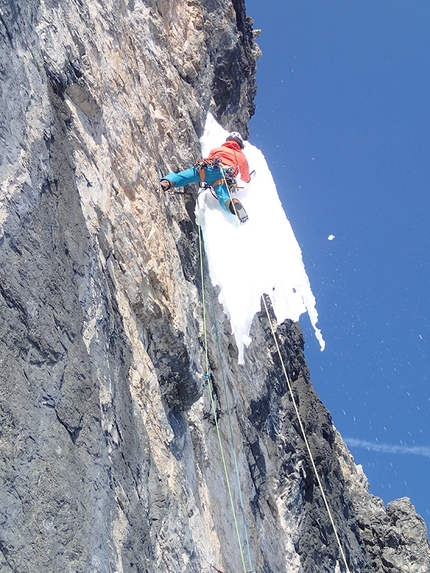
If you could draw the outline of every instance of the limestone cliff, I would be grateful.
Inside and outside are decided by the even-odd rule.
[[[0,572],[5,573],[93,573],[176,572],[243,571],[206,382],[198,240],[192,196],[168,197],[158,192],[159,173],[186,166],[200,155],[199,141],[209,109],[226,129],[239,129],[246,137],[256,91],[255,69],[259,51],[242,0],[3,0],[0,4],[0,225]],[[227,472],[234,474],[233,446],[228,425],[230,415],[250,544],[254,572],[332,572],[344,570],[336,539],[311,468],[265,312],[256,315],[244,365],[237,364],[237,349],[206,273],[205,290],[213,308],[208,315],[209,360]],[[276,330],[300,412],[351,572],[429,572],[430,564],[426,527],[406,498],[387,506],[367,492],[366,478],[354,462],[311,385],[303,353],[303,340],[299,326],[287,321]],[[239,506],[238,482],[231,479],[232,499]],[[246,546],[241,524],[239,539]]]

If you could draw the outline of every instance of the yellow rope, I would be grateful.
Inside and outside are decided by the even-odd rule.
[[[292,387],[281,353],[280,349],[267,306],[264,294],[261,298],[262,298],[271,330],[283,371],[294,407],[304,441],[310,458],[314,473],[320,489],[324,503],[326,507],[330,521],[334,531],[335,537],[339,546],[340,552],[346,569],[346,573],[350,573],[346,558],[329,505],[322,485],[310,447],[299,412],[296,400],[295,400]]]
[[[222,461],[226,482],[236,533],[244,573],[247,573],[243,549],[239,531],[238,522],[235,509],[232,491],[230,483],[226,461],[221,436],[216,410],[216,406],[213,394],[210,376],[210,370],[208,349],[207,334],[206,307],[205,298],[204,277],[203,256],[200,218],[198,214],[199,242],[200,266],[202,297],[202,304],[204,335],[205,357],[205,378],[207,379],[210,398],[213,415],[215,423],[218,440]],[[197,211],[199,215],[199,209],[197,205]]]

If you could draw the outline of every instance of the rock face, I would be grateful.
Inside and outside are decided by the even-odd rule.
[[[254,110],[255,66],[259,53],[243,0],[87,0],[2,0],[0,7],[1,124],[0,129],[0,571],[4,573],[71,573],[196,572],[250,570],[265,572],[333,572],[346,570],[303,438],[270,325],[274,326],[299,411],[350,572],[429,572],[430,561],[426,527],[406,498],[386,506],[368,493],[367,479],[353,460],[312,387],[303,353],[303,340],[299,325],[289,322],[279,325],[263,309],[254,319],[251,344],[240,367],[231,331],[206,273],[207,337],[211,380],[205,380],[205,353],[198,237],[192,197],[161,195],[157,183],[161,173],[190,165],[200,154],[198,141],[209,109],[224,127],[248,133],[248,121]],[[212,409],[216,412],[231,493],[227,488]],[[243,527],[238,480],[241,485],[246,531]],[[229,499],[236,511],[236,527]]]

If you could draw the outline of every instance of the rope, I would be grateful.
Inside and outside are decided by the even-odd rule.
[[[228,185],[224,170],[223,170],[222,166],[218,167],[220,168],[223,178],[225,184],[228,191],[229,196],[230,200],[230,204],[233,205],[233,208],[235,216],[238,216],[234,201],[233,200],[229,185]]]
[[[200,220],[200,212],[197,204],[199,239],[200,271],[201,279],[205,356],[205,377],[208,382],[208,387],[212,409],[223,466],[229,497],[241,559],[244,573],[252,573],[252,564],[247,526],[246,521],[237,460],[235,449],[234,440],[227,389],[215,312],[212,300],[212,307],[217,344],[221,368],[221,374],[224,388],[230,433],[233,449],[233,455],[243,521],[250,570],[247,572],[242,544],[239,531],[238,522],[232,492],[218,420],[211,382],[207,335],[206,306],[205,296],[202,239]],[[264,294],[262,298],[276,348],[282,367],[296,415],[311,463],[334,533],[347,573],[351,573],[347,561],[332,513],[323,487],[305,431],[293,390],[285,365],[266,302]],[[232,197],[222,166],[220,167],[231,201]],[[214,569],[220,573],[218,569],[211,565]],[[232,201],[236,216],[236,210]]]
[[[226,377],[224,373],[224,369],[221,349],[220,345],[219,334],[215,311],[214,302],[212,298],[212,312],[215,329],[216,338],[221,370],[221,374],[223,385],[226,404],[226,409],[228,417],[229,428],[233,454],[238,491],[243,523],[249,568],[249,572],[253,572],[252,560],[250,552],[250,546],[243,499],[238,465],[233,431],[230,410],[226,381]]]
[[[269,313],[264,295],[260,298],[262,298],[273,337],[282,367],[283,373],[285,377],[301,431],[310,459],[315,476],[322,495],[323,500],[326,507],[329,518],[334,531],[335,537],[338,544],[343,561],[346,569],[346,573],[350,573],[345,554],[337,530],[331,510],[320,478],[316,466],[311,450],[299,412],[296,400],[295,400],[292,387],[281,353],[274,328]]]
[[[248,573],[247,572],[243,550],[234,503],[228,472],[217,415],[215,402],[213,394],[211,381],[208,349],[207,332],[206,309],[205,297],[204,280],[203,253],[202,248],[202,240],[200,223],[200,219],[198,215],[199,241],[200,267],[202,298],[203,324],[204,328],[205,363],[205,377],[208,382],[208,387],[212,409],[220,451],[226,482],[237,538],[244,573]]]

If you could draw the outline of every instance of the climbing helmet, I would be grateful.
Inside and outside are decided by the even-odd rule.
[[[235,141],[240,147],[242,150],[244,147],[243,138],[239,132],[231,132],[227,138],[226,141]]]

